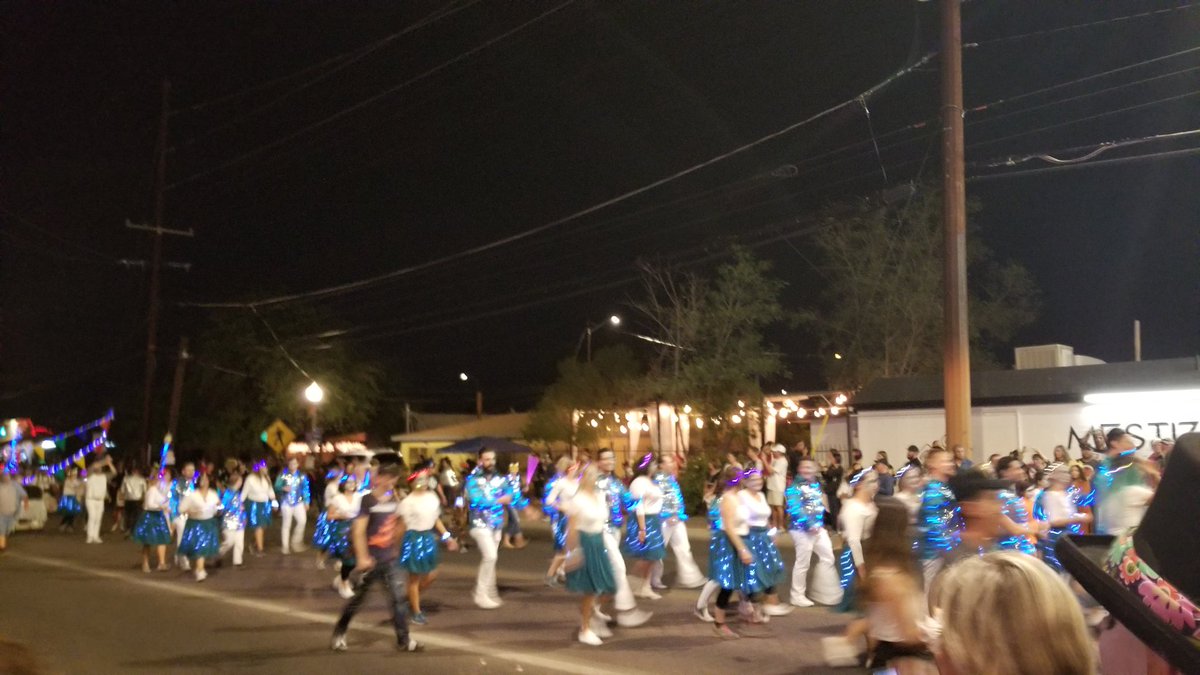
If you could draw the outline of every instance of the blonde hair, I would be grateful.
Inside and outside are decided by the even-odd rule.
[[[1018,552],[998,552],[965,560],[949,568],[932,591],[931,602],[941,613],[942,632],[939,655],[953,666],[954,672],[975,675],[1093,675],[1096,671],[1095,656],[1081,609],[1067,585],[1040,560]]]

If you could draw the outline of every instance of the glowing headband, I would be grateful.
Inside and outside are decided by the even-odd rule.
[[[653,459],[653,452],[648,452],[642,459],[638,465],[638,469],[644,469],[650,464]]]
[[[852,486],[856,486],[871,470],[867,469],[863,469],[849,479],[848,484]]]
[[[430,475],[431,471],[429,467],[426,467],[414,472],[409,475],[407,480],[411,483],[415,480],[426,478]]]

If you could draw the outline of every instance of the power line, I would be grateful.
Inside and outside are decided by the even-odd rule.
[[[1193,9],[1197,7],[1198,3],[1188,3],[1174,7],[1137,13],[1088,22],[1035,31],[1009,36],[965,43],[962,48],[967,49],[1000,44],[1071,31],[1155,16],[1159,16],[1175,12]]]
[[[364,279],[311,291],[268,298],[249,303],[184,303],[188,306],[212,308],[244,308],[277,304],[303,298],[326,296],[348,292],[503,246],[557,227],[677,180],[791,132],[872,95],[904,76],[912,72],[934,57],[934,53],[929,53],[916,62],[897,71],[859,95],[818,112],[800,121],[784,127],[743,145],[667,176],[543,225],[478,246],[421,263]]]
[[[1156,141],[1173,140],[1194,136],[1200,133],[1200,128],[1182,131],[1148,136],[1138,138],[1112,141],[1106,141],[1101,143],[1075,147],[1054,151],[1055,153],[1087,151],[1084,155],[1072,158],[1059,158],[1047,152],[1026,154],[1021,156],[1012,156],[988,162],[974,162],[967,165],[983,168],[993,168],[1014,166],[1034,160],[1040,160],[1056,165],[1065,165],[1086,162],[1102,154],[1112,150]]]
[[[167,186],[171,189],[198,180],[236,165],[269,150],[284,144],[298,137],[343,118],[402,89],[433,75],[482,51],[574,3],[575,0],[566,1],[511,29],[477,46],[400,83],[290,133],[240,154],[215,166],[179,179]]]
[[[1089,168],[1166,158],[1173,158],[1200,155],[1200,147],[1183,149],[1108,159],[1098,160],[1088,162],[1044,167],[968,177],[968,181],[976,182],[1016,176],[1023,176],[1039,174],[1055,171]]]
[[[253,312],[260,320],[267,329],[278,348],[289,362],[303,375],[311,381],[315,380],[293,357],[280,340],[277,334],[273,328],[255,307],[250,307]]]
[[[109,263],[115,263],[116,259],[95,249],[57,234],[33,222],[29,219],[15,212],[4,204],[0,202],[0,211],[9,216],[12,221],[72,247],[97,259]]]

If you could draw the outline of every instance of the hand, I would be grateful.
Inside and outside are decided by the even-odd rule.
[[[739,551],[739,558],[742,563],[748,565],[753,563],[754,559],[753,554],[747,549],[744,548]]]
[[[375,566],[376,562],[369,554],[357,560],[355,568],[355,571],[369,571]]]
[[[640,544],[644,544],[646,539],[646,532],[643,528],[638,533],[638,540]]]
[[[447,550],[451,552],[455,552],[459,550],[459,545],[456,539],[452,538],[447,541]]]
[[[1083,513],[1078,515],[1079,521],[1081,523],[1091,523],[1093,519],[1092,514]]]

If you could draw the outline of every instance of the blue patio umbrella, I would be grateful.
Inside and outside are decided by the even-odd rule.
[[[513,454],[534,453],[533,449],[528,446],[502,438],[481,436],[460,441],[449,446],[438,449],[435,454],[439,455],[456,454],[476,454],[485,448],[494,451],[498,454]]]

